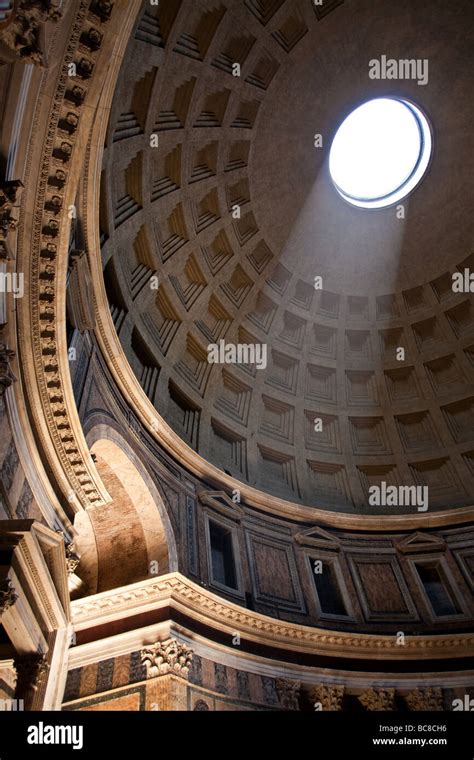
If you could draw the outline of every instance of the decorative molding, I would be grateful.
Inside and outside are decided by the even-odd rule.
[[[200,491],[198,494],[198,498],[201,504],[205,505],[220,513],[226,517],[239,522],[244,515],[244,511],[238,502],[234,502],[225,491]]]
[[[69,617],[69,597],[61,593],[57,585],[60,581],[61,567],[53,580],[51,563],[54,559],[48,560],[47,553],[41,541],[52,540],[56,539],[56,535],[49,529],[31,520],[13,520],[0,523],[0,550],[13,550],[14,561],[12,560],[12,569],[16,572],[16,561],[22,565],[22,574],[31,579],[28,586],[16,589],[19,591],[33,590],[35,595],[35,602],[44,612],[44,617],[50,631],[60,629]],[[55,594],[51,594],[50,582],[55,586]],[[47,566],[48,574],[42,573]],[[64,552],[61,546],[60,551]]]
[[[141,662],[146,665],[147,675],[147,679],[169,674],[179,675],[187,680],[193,656],[192,650],[174,638],[170,638],[164,641],[156,643],[141,650]]]
[[[404,537],[395,544],[398,551],[404,554],[415,553],[422,551],[445,551],[446,547],[446,543],[441,537],[434,535],[418,531],[408,536]]]
[[[38,443],[73,510],[107,503],[109,498],[90,457],[78,417],[70,380],[62,309],[64,268],[69,242],[70,219],[67,210],[76,197],[77,183],[84,157],[81,148],[93,118],[101,88],[99,80],[107,78],[107,68],[95,65],[99,55],[106,55],[119,66],[113,52],[122,29],[124,19],[132,16],[135,9],[119,3],[120,15],[107,34],[101,29],[109,17],[114,4],[100,1],[90,4],[89,0],[79,0],[69,31],[63,30],[67,40],[55,83],[47,81],[54,94],[48,97],[44,80],[33,122],[32,134],[41,137],[41,124],[46,123],[41,156],[34,164],[40,167],[33,212],[26,213],[26,203],[31,204],[32,191],[24,201],[18,233],[18,256],[29,285],[28,297],[18,310],[21,337],[19,360],[33,351],[36,378],[31,377],[26,387],[32,390],[31,407],[35,409]],[[32,140],[24,180],[26,188],[35,187],[30,178],[34,154],[38,156],[38,141]],[[70,79],[70,64],[76,64],[77,76]],[[33,218],[32,232],[27,229],[27,218]],[[49,114],[44,113],[49,102]]]
[[[331,534],[327,531],[319,527],[313,527],[303,531],[299,532],[294,536],[294,540],[299,544],[305,546],[313,546],[318,548],[322,548],[329,551],[333,551],[337,552],[341,550],[341,541],[339,536]]]
[[[446,659],[456,657],[468,657],[474,655],[474,633],[440,635],[406,636],[404,647],[398,646],[396,636],[388,636],[334,631],[300,625],[272,618],[249,610],[219,597],[178,573],[171,573],[158,579],[150,579],[118,589],[75,601],[71,604],[73,619],[77,631],[121,619],[126,615],[133,615],[142,610],[168,606],[190,614],[197,620],[219,631],[231,634],[238,629],[242,638],[257,641],[262,645],[305,652],[323,654],[327,656],[387,660]]]
[[[255,602],[270,606],[277,605],[279,610],[297,611],[305,615],[306,605],[299,578],[294,548],[290,538],[269,534],[259,526],[255,528],[248,528],[245,532],[245,540],[250,563],[250,574]],[[267,563],[271,565],[274,573],[280,573],[281,584],[279,589],[269,587],[266,579],[268,570]],[[283,580],[286,576],[288,585],[284,591]],[[266,558],[261,562],[262,552]]]

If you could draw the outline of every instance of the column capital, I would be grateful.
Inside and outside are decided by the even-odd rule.
[[[174,638],[170,638],[145,647],[141,651],[141,659],[146,667],[148,679],[157,677],[163,675],[172,674],[180,676],[187,680],[193,655],[192,650]]]
[[[323,711],[339,711],[342,709],[342,705],[345,689],[343,685],[318,684],[311,687],[309,691],[310,698],[313,705],[319,703]]]
[[[362,693],[358,698],[359,702],[369,711],[395,711],[395,692],[394,688],[380,689],[369,688],[362,692]]]
[[[281,707],[285,710],[299,710],[299,698],[301,686],[301,682],[282,678],[276,678],[275,685]]]
[[[13,587],[9,578],[4,578],[6,579],[0,580],[0,615],[8,609],[14,605],[18,597]]]

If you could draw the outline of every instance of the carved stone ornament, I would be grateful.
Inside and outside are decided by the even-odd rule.
[[[17,229],[18,223],[11,215],[10,209],[6,209],[1,211],[0,212],[0,240],[5,240],[10,232]]]
[[[66,538],[63,530],[60,529],[55,532],[63,539],[65,545],[66,563],[69,575],[73,575],[75,571],[80,563],[80,559],[76,552],[74,542],[66,543]]]
[[[277,678],[275,684],[275,685],[281,707],[285,710],[299,710],[299,697],[301,685],[300,681],[295,681],[281,678]]]
[[[12,217],[12,209],[19,204],[19,190],[24,187],[20,180],[12,180],[10,181],[4,181],[0,183],[0,241],[5,240],[10,232],[16,230],[18,223],[16,219]],[[7,255],[0,255],[0,258],[7,258]]]
[[[15,357],[15,352],[7,348],[6,344],[0,341],[0,397],[4,395],[6,388],[12,385],[17,379],[11,370],[10,365],[10,360]]]
[[[208,711],[210,710],[209,706],[204,700],[200,699],[198,699],[195,704],[193,710],[194,711]]]
[[[0,50],[0,57],[5,61],[9,58],[13,60],[18,59],[26,63],[30,63],[40,66],[44,66],[44,53],[41,40],[41,28],[44,23],[51,21],[56,22],[62,15],[56,2],[52,0],[20,0],[11,15],[6,26],[2,31],[1,40],[3,54]]]
[[[443,711],[443,697],[441,688],[428,688],[426,689],[416,689],[409,693],[405,698],[406,703],[410,711]]]
[[[18,197],[20,188],[23,188],[23,183],[19,180],[13,180],[0,183],[0,209],[4,210],[6,208],[10,209],[19,202],[19,198]]]
[[[110,17],[113,8],[113,4],[112,0],[93,0],[89,9],[98,16],[101,20],[103,22],[107,21]]]
[[[36,654],[26,655],[18,658],[15,663],[18,674],[19,687],[20,691],[27,689],[37,690],[48,671],[48,664],[46,654]]]
[[[344,695],[345,687],[341,685],[335,685],[319,684],[310,688],[309,694],[312,705],[319,703],[323,711],[340,711],[342,708],[342,703]]]
[[[18,597],[13,588],[9,578],[0,581],[0,613],[4,613],[8,609],[13,606],[16,601]]]
[[[193,655],[192,651],[185,645],[173,638],[171,638],[162,642],[158,642],[141,650],[141,661],[146,665],[148,679],[167,674],[175,674],[187,679]]]
[[[358,698],[359,702],[369,711],[395,711],[395,691],[393,688],[383,689],[368,688]]]
[[[75,552],[75,547],[73,543],[69,543],[71,544],[66,545],[66,562],[69,575],[75,574],[74,573],[80,563],[80,560],[78,556]]]

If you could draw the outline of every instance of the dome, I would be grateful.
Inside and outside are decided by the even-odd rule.
[[[255,3],[213,4],[171,24],[172,11],[145,12],[131,41],[119,77],[107,135],[101,183],[101,230],[105,285],[118,335],[135,375],[161,417],[203,459],[240,482],[292,502],[345,511],[372,511],[367,503],[370,486],[382,482],[430,487],[433,509],[445,505],[447,487],[451,507],[467,504],[472,496],[472,297],[451,292],[452,274],[468,264],[474,224],[467,200],[472,197],[471,137],[472,101],[463,64],[469,43],[457,39],[458,13],[444,6],[436,17],[387,0],[376,15],[370,2],[347,5],[322,20],[308,2],[265,4],[269,18]],[[422,163],[423,181],[395,205],[379,209],[353,207],[337,193],[330,175],[330,154],[343,121],[364,104],[390,104],[391,135],[395,143],[405,127],[415,142],[406,167],[392,160],[403,186]],[[405,60],[407,43],[401,32],[410,23],[413,67]],[[391,51],[390,61],[380,61],[380,47]],[[455,73],[448,58],[456,48]]]

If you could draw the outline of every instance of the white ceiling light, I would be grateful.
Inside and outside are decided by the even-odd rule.
[[[408,195],[421,180],[427,169],[432,151],[432,135],[427,119],[418,108],[406,100],[395,98],[379,98],[367,102],[355,109],[341,124],[332,143],[329,160],[329,169],[334,185],[341,196],[351,204],[364,208],[382,208],[396,203]]]

